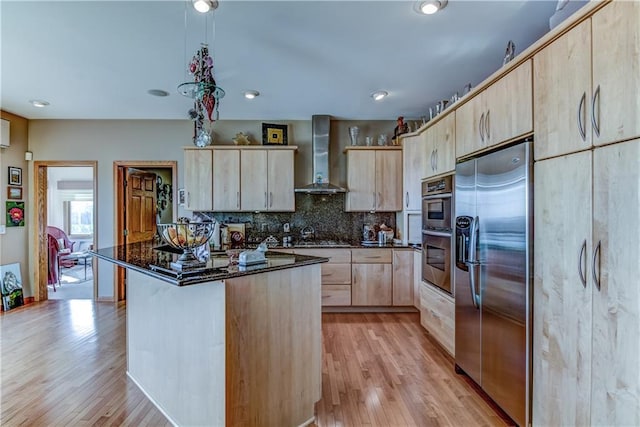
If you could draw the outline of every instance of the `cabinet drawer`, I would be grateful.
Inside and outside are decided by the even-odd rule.
[[[366,263],[368,264],[373,263],[392,263],[392,249],[377,249],[374,248],[370,249],[352,249],[352,263]]]
[[[453,298],[445,295],[435,289],[431,285],[426,282],[422,282],[420,289],[420,317],[422,326],[452,355],[455,355],[455,306]]]
[[[351,264],[337,264],[323,263],[321,266],[322,280],[322,284],[333,285],[351,285]]]
[[[351,285],[324,285],[321,287],[322,297],[322,306],[351,306]]]
[[[329,258],[329,263],[351,263],[351,249],[298,249],[296,247],[295,252],[296,254]]]

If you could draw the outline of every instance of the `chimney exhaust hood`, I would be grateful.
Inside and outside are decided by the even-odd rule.
[[[313,178],[314,182],[308,185],[295,189],[295,193],[318,194],[328,194],[345,193],[346,189],[330,183],[329,178],[329,147],[330,115],[312,115],[312,128]]]

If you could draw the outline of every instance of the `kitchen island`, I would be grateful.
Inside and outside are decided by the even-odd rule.
[[[248,267],[224,266],[225,259],[212,257],[206,269],[195,274],[167,274],[169,263],[178,256],[172,253],[154,249],[154,242],[143,242],[98,250],[94,254],[99,258],[127,268],[127,374],[174,425],[192,426],[255,425],[299,426],[314,422],[314,404],[321,398],[321,280],[320,263],[325,262],[325,258],[271,252],[267,252],[267,264]]]

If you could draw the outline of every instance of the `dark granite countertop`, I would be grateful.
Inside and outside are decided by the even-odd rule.
[[[164,245],[155,240],[148,241],[100,249],[90,252],[98,258],[112,262],[120,266],[134,270],[177,286],[182,286],[243,276],[319,263],[328,262],[327,258],[281,253],[270,251],[266,253],[267,263],[243,267],[236,264],[230,266],[228,256],[223,252],[214,252],[204,268],[193,271],[181,273],[171,269],[170,264],[178,258],[178,253],[155,249]]]

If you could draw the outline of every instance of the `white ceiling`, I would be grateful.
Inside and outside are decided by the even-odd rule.
[[[507,41],[513,40],[519,53],[547,32],[557,2],[541,0],[479,1],[452,1],[437,15],[427,16],[416,14],[413,1],[261,1],[221,0],[214,18],[196,14],[186,1],[1,1],[1,109],[32,119],[185,119],[193,101],[177,93],[176,86],[191,77],[185,72],[188,61],[204,40],[213,46],[216,82],[227,92],[220,105],[220,119],[308,120],[314,114],[328,114],[341,119],[393,119],[400,114],[413,119],[427,114],[428,107],[462,89],[468,83],[475,85],[501,67]],[[381,102],[374,102],[369,94],[377,90],[386,90],[391,95]],[[241,95],[247,89],[256,89],[262,94],[251,102]],[[162,89],[171,93],[163,99],[146,94],[148,89]],[[38,109],[27,102],[31,99],[44,99],[52,105]]]

